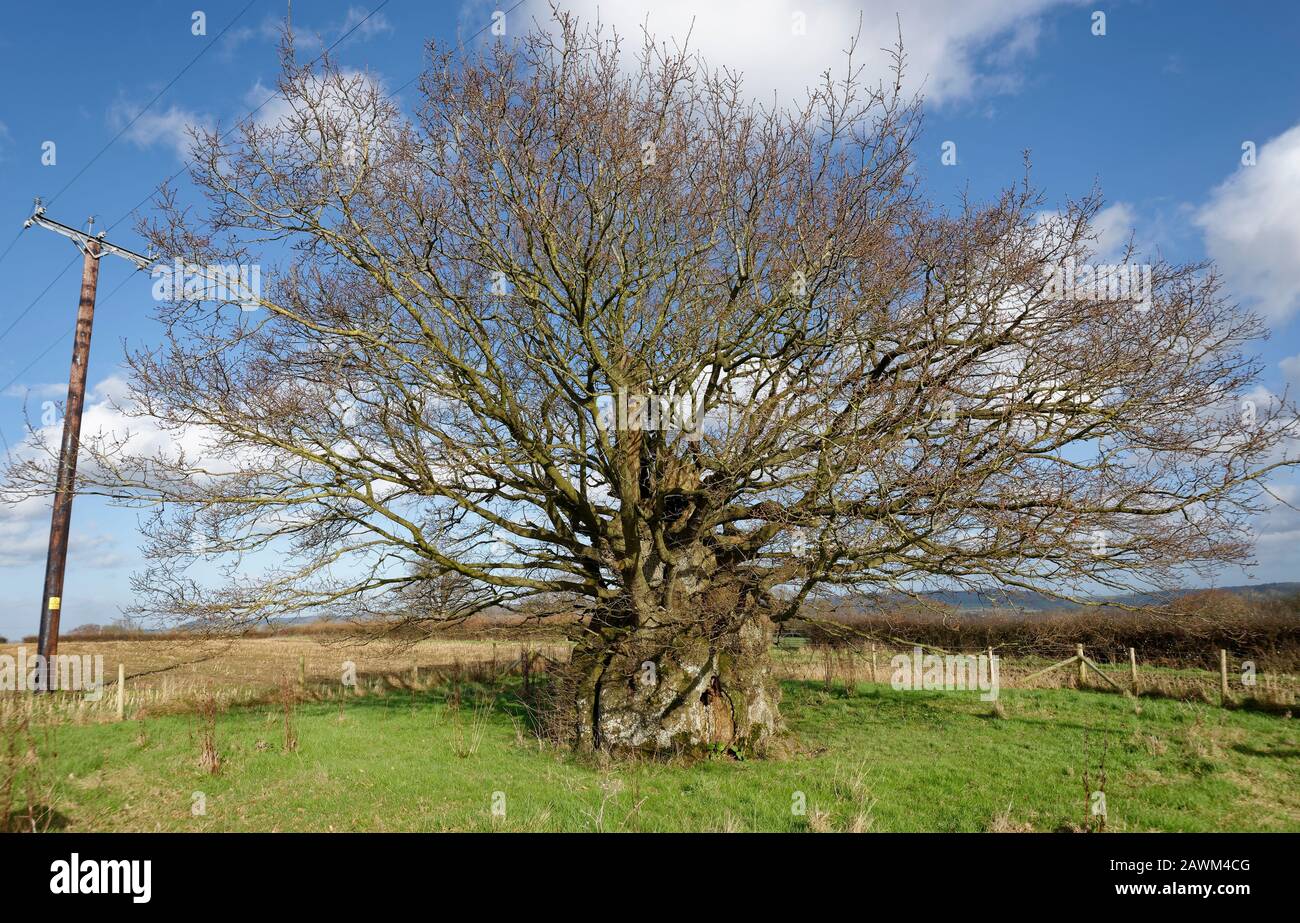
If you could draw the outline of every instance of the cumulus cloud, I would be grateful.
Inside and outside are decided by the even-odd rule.
[[[194,463],[213,473],[225,473],[235,469],[234,460],[212,449],[215,432],[197,425],[178,429],[165,429],[154,417],[127,415],[122,408],[130,406],[129,387],[124,377],[113,375],[96,384],[88,398],[83,414],[82,431],[83,445],[95,439],[105,444],[121,445],[122,449],[136,456],[160,455],[170,457],[182,453]],[[48,427],[40,431],[39,437],[50,449],[57,449],[60,432],[57,427]]]
[[[142,111],[142,105],[120,98],[109,108],[108,123],[114,131],[124,131],[123,138],[142,149],[149,149],[158,146],[172,149],[182,159],[188,158],[191,139],[190,132],[193,127],[207,127],[213,122],[210,118],[178,105],[173,104],[164,109],[150,109]]]
[[[355,28],[354,37],[358,36],[364,39],[372,38],[393,31],[393,27],[381,11],[369,16],[370,11],[361,6],[349,6],[343,21],[336,29],[338,34],[344,35]]]
[[[1255,543],[1256,570],[1261,579],[1268,579],[1289,581],[1295,579],[1295,548],[1300,539],[1300,486],[1293,482],[1270,484],[1270,492],[1276,501],[1269,510],[1256,517],[1252,524]]]
[[[230,29],[222,40],[221,52],[223,56],[230,57],[241,47],[250,42],[257,41],[274,41],[278,39],[282,25],[281,21],[272,16],[267,16],[258,25],[250,26],[243,26]]]
[[[312,52],[325,47],[327,43],[348,35],[349,40],[368,40],[394,31],[392,24],[382,12],[371,13],[363,6],[349,6],[342,20],[321,26],[314,26],[296,21],[294,25],[294,44],[298,50]],[[278,42],[284,25],[283,20],[268,15],[259,24],[231,29],[222,41],[221,53],[228,58],[249,42]]]
[[[1117,261],[1123,256],[1125,248],[1132,237],[1140,255],[1153,249],[1153,243],[1144,235],[1137,233],[1138,214],[1134,206],[1126,202],[1117,202],[1100,209],[1092,220],[1094,258],[1097,263]],[[1060,211],[1044,210],[1035,215],[1035,224],[1045,236],[1063,234],[1068,231],[1064,216]]]
[[[1098,255],[1103,258],[1119,257],[1128,242],[1137,222],[1136,212],[1129,203],[1118,202],[1101,209],[1094,220],[1094,227],[1097,237],[1096,244]]]
[[[31,498],[12,505],[0,505],[0,569],[31,566],[43,563],[48,549],[51,507],[49,498]],[[78,566],[96,569],[120,567],[125,561],[113,538],[94,529],[85,527],[72,530],[69,541],[69,556],[75,559]]]
[[[225,473],[236,469],[235,459],[213,449],[215,434],[211,429],[196,425],[179,428],[165,428],[154,417],[129,414],[122,409],[131,407],[128,384],[122,376],[114,375],[102,380],[89,389],[83,412],[81,435],[83,450],[79,460],[78,473],[93,476],[96,471],[86,447],[97,445],[112,445],[135,456],[175,456],[181,452],[192,462],[215,474]],[[12,454],[20,459],[36,457],[52,458],[57,455],[62,437],[62,419],[36,427],[28,441],[13,449]],[[24,500],[7,508],[12,511],[32,501]]]
[[[801,97],[805,88],[817,83],[827,66],[842,68],[843,52],[860,27],[859,55],[872,77],[886,77],[890,59],[884,50],[896,44],[900,29],[908,60],[907,90],[923,89],[929,102],[943,103],[986,93],[1013,91],[1021,79],[1018,70],[1036,49],[1045,12],[1073,0],[936,0],[923,4],[900,4],[893,0],[832,0],[811,4],[798,0],[722,0],[704,5],[695,0],[632,0],[616,3],[605,0],[568,0],[563,7],[586,21],[612,26],[634,47],[640,42],[643,24],[661,42],[688,42],[713,66],[742,70],[749,91],[766,100],[775,93],[782,102]],[[550,23],[550,8],[548,0],[528,0],[507,17],[507,34],[528,31],[533,22]],[[487,26],[497,6],[487,0],[469,0],[462,15],[461,33],[466,38]]]
[[[1300,390],[1300,354],[1293,356],[1287,357],[1281,360],[1279,364],[1285,380],[1291,386],[1293,390]]]
[[[321,155],[343,164],[360,155],[364,147],[375,150],[383,145],[391,127],[377,124],[367,106],[372,94],[381,97],[385,95],[384,83],[372,74],[349,68],[341,68],[336,75],[325,78],[314,76],[310,78],[313,103],[309,104],[298,98],[291,101],[259,81],[245,94],[245,103],[254,114],[255,121],[263,127],[286,129],[292,137],[302,130],[308,143],[316,154],[323,145],[330,148]],[[317,120],[331,127],[328,144],[316,128]],[[297,141],[285,135],[276,142],[297,149]]]
[[[318,92],[323,91],[325,96],[325,108],[330,117],[356,120],[348,101],[356,98],[358,89],[373,89],[383,95],[384,83],[376,75],[353,68],[339,68],[337,81],[325,86],[319,76],[311,78],[313,88]],[[301,102],[290,102],[275,89],[258,80],[244,95],[244,105],[256,112],[255,119],[260,126],[273,127],[287,123],[302,104]]]
[[[1234,174],[1213,190],[1207,203],[1195,214],[1195,222],[1204,232],[1207,251],[1222,269],[1235,294],[1274,321],[1287,320],[1300,306],[1300,205],[1300,124],[1259,146],[1255,166],[1240,165]]]
[[[54,399],[66,397],[68,387],[67,383],[34,383],[32,384],[13,384],[0,393],[0,397],[28,399],[28,398],[43,399]]]

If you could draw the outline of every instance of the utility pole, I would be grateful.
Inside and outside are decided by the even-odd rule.
[[[126,258],[142,269],[151,265],[154,260],[107,242],[105,231],[92,236],[93,217],[84,232],[46,218],[39,197],[32,215],[24,224],[24,230],[34,225],[53,231],[71,239],[83,255],[83,271],[52,513],[39,633],[38,651],[45,659],[47,678],[50,670],[50,659],[57,654],[65,568],[83,409],[100,260],[107,252]]]

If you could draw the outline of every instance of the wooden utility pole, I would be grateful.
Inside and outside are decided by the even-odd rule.
[[[93,319],[97,287],[100,251],[94,239],[83,244],[83,271],[59,458],[46,565],[38,650],[48,660],[57,653],[62,598],[72,504]]]
[[[152,259],[107,243],[104,232],[91,236],[92,221],[84,232],[44,217],[44,209],[38,198],[33,215],[24,223],[24,229],[36,225],[69,237],[83,254],[83,272],[64,418],[51,522],[37,652],[44,656],[48,676],[49,660],[57,654],[64,581],[80,434],[99,270],[99,261],[106,252],[130,259],[141,269],[153,263]]]

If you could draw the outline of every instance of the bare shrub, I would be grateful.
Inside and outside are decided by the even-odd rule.
[[[290,679],[286,676],[282,680],[280,688],[280,698],[283,711],[283,752],[297,752],[299,744],[296,720],[297,693]]]
[[[453,751],[458,758],[465,759],[477,754],[483,742],[490,716],[495,704],[494,700],[479,700],[471,710],[467,726],[461,709],[456,708],[451,725]]]
[[[204,694],[198,701],[197,709],[199,740],[199,752],[198,765],[201,770],[212,775],[220,774],[222,760],[216,744],[216,717],[217,707],[213,696]]]
[[[15,708],[0,709],[0,833],[37,832],[49,829],[54,815],[48,804],[53,787],[44,778],[39,745],[27,715]]]

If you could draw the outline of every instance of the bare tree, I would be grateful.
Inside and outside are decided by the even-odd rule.
[[[130,354],[131,394],[121,407],[175,434],[178,448],[144,451],[129,439],[87,441],[82,488],[155,509],[147,528],[151,568],[136,581],[146,607],[171,618],[233,625],[321,607],[381,618],[441,622],[532,599],[565,600],[583,615],[571,667],[573,741],[595,749],[760,748],[776,727],[778,695],[767,660],[774,623],[791,618],[813,595],[961,584],[1069,593],[1153,585],[1250,554],[1249,516],[1264,505],[1261,479],[1280,464],[1296,410],[1286,402],[1241,409],[1259,366],[1244,350],[1264,329],[1224,297],[1212,267],[1163,264],[1091,270],[1096,195],[1044,216],[1041,197],[1025,179],[991,202],[944,210],[923,199],[912,164],[919,105],[865,79],[851,56],[796,108],[750,103],[737,77],[647,39],[637,54],[560,13],[557,28],[468,57],[435,47],[410,118],[370,79],[329,65],[299,69],[286,54],[281,118],[199,137],[194,180],[211,207],[198,219],[167,194],[148,230],[154,248],[200,266],[248,263],[272,241],[287,248],[254,312],[179,294],[161,307],[164,344]],[[49,488],[49,459],[33,454],[9,471],[10,494]],[[231,579],[215,587],[190,575],[196,559],[224,560]]]

